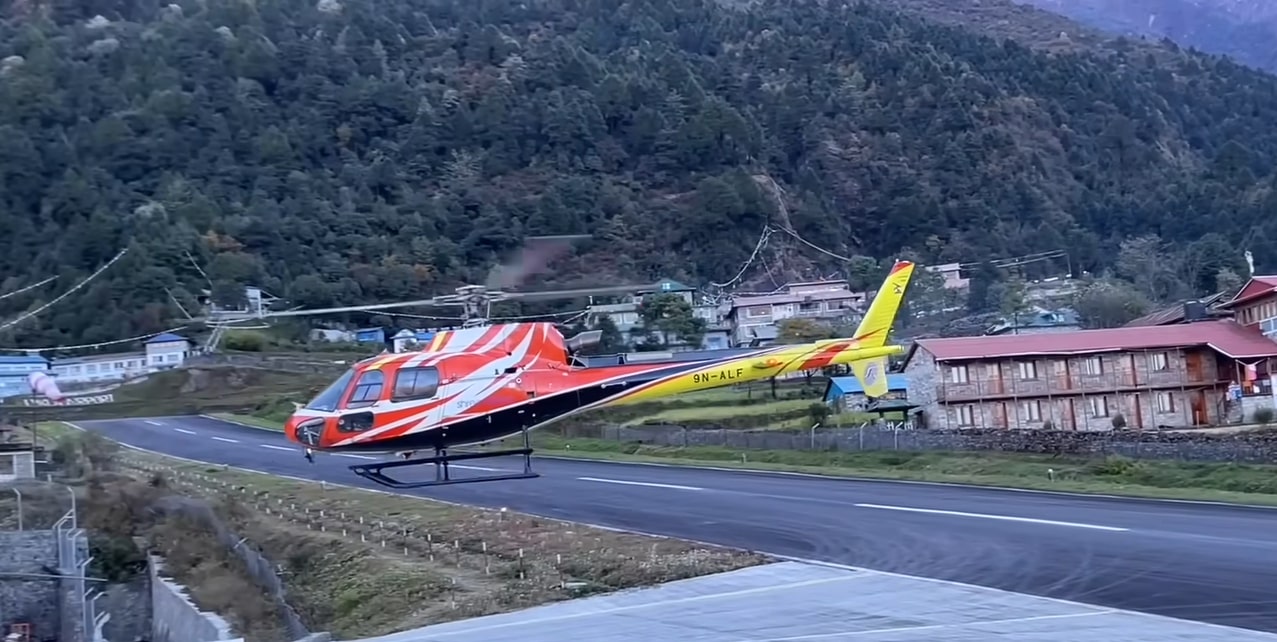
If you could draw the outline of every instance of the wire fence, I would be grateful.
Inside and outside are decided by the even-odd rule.
[[[278,610],[281,624],[292,639],[304,638],[311,634],[296,611],[287,601],[284,586],[272,563],[254,549],[251,543],[234,532],[221,521],[207,502],[186,497],[171,496],[160,499],[153,508],[162,515],[174,515],[189,519],[203,526],[230,552],[239,558],[248,574],[259,587],[268,594]]]
[[[714,447],[744,450],[783,450],[833,452],[900,451],[917,452],[944,451],[993,451],[1100,457],[1121,456],[1138,459],[1156,459],[1209,462],[1270,463],[1277,460],[1277,430],[1224,434],[1195,431],[1029,431],[993,429],[955,430],[916,429],[911,422],[878,422],[847,428],[825,428],[818,426],[804,430],[771,430],[711,429],[661,425],[623,426],[574,426],[563,429],[564,436],[672,447]]]

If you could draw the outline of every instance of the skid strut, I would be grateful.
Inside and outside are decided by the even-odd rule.
[[[435,456],[412,459],[371,463],[350,466],[351,470],[360,476],[390,488],[404,489],[489,481],[528,479],[540,476],[532,470],[531,457],[533,450],[529,444],[528,433],[524,432],[524,448],[477,452],[468,452],[449,454],[446,448],[435,448]],[[458,478],[451,477],[449,464],[453,462],[511,456],[522,455],[523,471],[519,472]],[[431,464],[435,465],[435,479],[419,481],[403,481],[390,476],[381,471],[386,469]]]

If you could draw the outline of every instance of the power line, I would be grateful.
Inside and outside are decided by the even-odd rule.
[[[128,252],[128,247],[122,250],[109,261],[87,277],[65,292],[47,303],[30,312],[20,316],[4,325],[0,326],[0,331],[6,330],[28,319],[32,318],[46,310],[80,289],[86,285],[108,269]]]
[[[57,276],[53,276],[31,285],[25,287],[18,290],[0,295],[0,300],[2,300],[28,291],[48,283],[57,279]]]
[[[176,332],[186,329],[189,326],[180,326],[161,331],[122,339],[88,344],[84,344],[68,346],[56,346],[36,348],[0,348],[0,350],[17,352],[34,353],[48,351],[90,349],[98,348],[144,340],[167,333]]]

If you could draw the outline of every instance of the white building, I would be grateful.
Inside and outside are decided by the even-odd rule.
[[[733,340],[738,345],[747,345],[755,339],[765,340],[776,337],[777,322],[791,318],[806,318],[831,320],[856,316],[867,301],[867,293],[850,291],[846,280],[797,283],[786,285],[782,292],[760,296],[739,297],[732,300],[729,315],[733,330]]]
[[[180,366],[191,356],[191,342],[185,338],[171,333],[165,333],[152,338],[145,343],[144,352],[118,353],[59,359],[53,361],[50,369],[60,384],[122,380]]]

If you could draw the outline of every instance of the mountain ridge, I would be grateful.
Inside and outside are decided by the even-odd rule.
[[[711,2],[540,0],[509,6],[391,1],[372,9],[353,3],[270,0],[250,5],[213,0],[203,3],[38,4],[40,18],[0,22],[0,60],[11,60],[0,80],[0,223],[10,230],[0,261],[0,293],[57,273],[70,284],[128,245],[134,249],[113,272],[2,342],[8,346],[108,340],[166,329],[205,287],[230,304],[249,282],[305,307],[419,298],[477,280],[525,235],[593,233],[596,239],[560,268],[564,279],[725,281],[738,271],[777,212],[775,196],[754,178],[765,174],[782,187],[789,222],[797,234],[838,255],[948,262],[1068,248],[1073,267],[1097,271],[1113,266],[1120,239],[1152,231],[1177,244],[1249,245],[1260,262],[1274,261],[1277,236],[1277,79],[1222,60],[1166,50],[1156,62],[1140,47],[1052,53],[868,4],[760,3],[728,12]],[[790,253],[767,257],[822,271],[852,268],[795,243]],[[10,318],[51,295],[0,300],[0,318]]]

